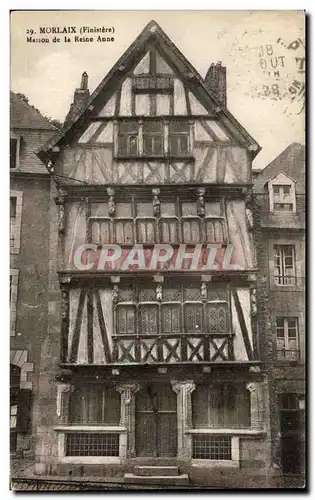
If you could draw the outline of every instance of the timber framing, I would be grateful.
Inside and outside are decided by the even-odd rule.
[[[61,147],[78,138],[82,131],[87,119],[91,119],[110,98],[115,91],[120,88],[124,79],[131,74],[133,69],[151,47],[155,48],[165,59],[170,66],[183,80],[186,86],[200,101],[209,112],[219,114],[219,120],[236,140],[241,145],[250,149],[253,159],[261,149],[257,143],[227,109],[206,86],[202,77],[178,49],[155,21],[151,21],[120,58],[95,90],[76,120],[58,134],[37,152],[38,157],[47,165],[48,161],[52,159],[54,146]]]

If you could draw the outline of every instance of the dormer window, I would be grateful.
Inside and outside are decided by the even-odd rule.
[[[279,210],[289,211],[293,211],[292,186],[288,185],[273,185],[273,206],[275,211],[281,211]]]
[[[280,174],[271,181],[270,181],[269,186],[270,212],[296,212],[295,186],[295,182],[283,174],[281,172]]]
[[[17,135],[12,132],[11,131],[10,138],[10,169],[13,169],[18,168],[19,164],[19,155],[20,143],[20,139]]]

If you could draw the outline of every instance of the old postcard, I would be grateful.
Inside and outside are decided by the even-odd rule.
[[[305,301],[305,12],[296,11],[15,11],[11,13],[10,168],[10,431],[11,489],[21,491],[159,490],[263,488],[305,488]]]

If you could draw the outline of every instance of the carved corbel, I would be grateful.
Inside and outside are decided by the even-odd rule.
[[[153,199],[153,212],[155,217],[160,217],[160,198],[159,200],[160,189],[158,188],[154,188],[152,189]]]
[[[207,283],[203,281],[202,280],[201,287],[201,299],[204,301],[208,300],[207,299]]]
[[[57,384],[57,390],[56,409],[57,417],[64,423],[66,423],[68,418],[67,411],[69,400],[70,395],[74,388],[71,384]]]
[[[115,191],[113,188],[109,187],[107,189],[107,193],[109,197],[108,204],[108,212],[110,217],[114,217],[115,213],[115,204],[114,197]]]
[[[204,217],[205,213],[205,201],[204,203],[205,188],[198,188],[197,191],[197,212],[200,217]]]
[[[69,290],[64,287],[62,287],[61,294],[61,318],[64,320],[68,318],[69,314]]]
[[[156,289],[156,300],[158,301],[162,301],[162,284],[157,284]]]
[[[257,313],[257,292],[256,288],[251,288],[250,292],[251,306],[251,311],[252,315],[256,315]]]
[[[115,305],[118,301],[118,295],[119,291],[118,286],[117,284],[114,284],[112,290],[112,300]]]
[[[64,188],[59,188],[58,190],[58,194],[54,199],[56,204],[58,208],[58,229],[59,233],[63,233],[65,229],[65,206],[64,208],[65,201],[65,197],[67,194],[66,190],[62,189]]]
[[[252,210],[253,198],[252,191],[250,190],[246,190],[245,195],[245,205],[246,221],[249,231],[252,231],[254,227],[253,216]]]

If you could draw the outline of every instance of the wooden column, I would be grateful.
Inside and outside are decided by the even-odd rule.
[[[73,384],[61,383],[57,383],[57,388],[56,411],[59,424],[67,424],[69,419],[69,405],[70,395],[74,388]]]
[[[132,384],[122,384],[116,387],[116,389],[121,395],[121,409],[120,426],[127,428],[127,441],[126,446],[127,448],[125,456],[128,458],[136,457],[135,442],[135,393],[140,390],[140,385],[136,383]]]
[[[191,449],[191,436],[186,433],[187,429],[192,428],[192,415],[191,394],[195,389],[195,383],[191,380],[187,381],[172,381],[172,389],[177,395],[177,428],[178,450],[178,459],[190,460],[192,452]]]

